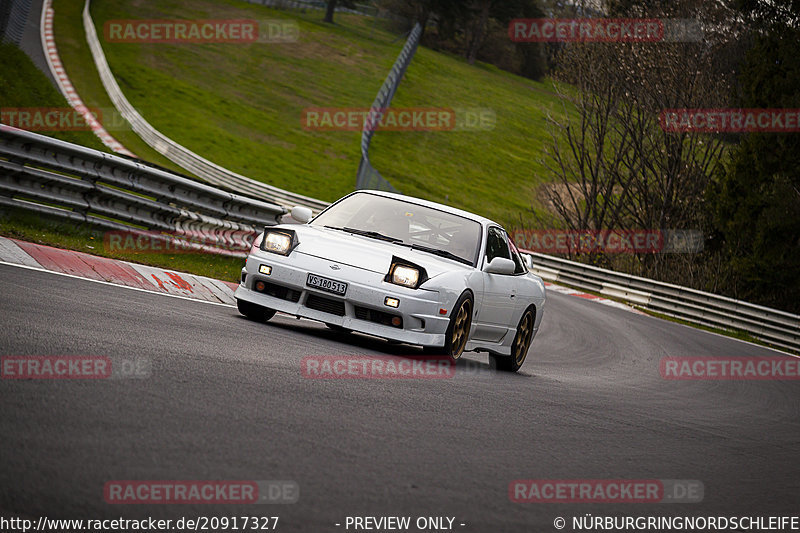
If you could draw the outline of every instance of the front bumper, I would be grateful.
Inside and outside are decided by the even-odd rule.
[[[234,294],[235,298],[288,314],[311,319],[395,341],[424,346],[443,346],[449,318],[440,314],[440,292],[431,290],[406,288],[383,281],[385,275],[295,251],[286,257],[256,249],[248,257],[242,272],[242,280]],[[307,286],[306,281],[309,273],[333,280],[347,283],[346,294],[341,296]],[[396,309],[383,304],[386,297],[397,298],[400,303]],[[391,317],[402,317],[402,327],[390,326]],[[261,265],[272,267],[269,276],[258,271]],[[255,284],[261,280],[267,285],[266,290],[256,291]]]

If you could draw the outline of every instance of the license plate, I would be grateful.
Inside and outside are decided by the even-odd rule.
[[[340,295],[344,295],[347,288],[347,283],[337,281],[312,274],[308,274],[307,279],[307,285],[324,291]]]

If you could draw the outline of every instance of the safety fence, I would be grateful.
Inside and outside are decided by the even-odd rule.
[[[579,263],[558,257],[527,251],[533,261],[529,268],[546,281],[567,285],[594,292],[630,303],[645,309],[700,325],[719,329],[744,331],[754,337],[774,345],[800,351],[800,316],[782,311],[710,293]]]
[[[183,239],[186,247],[202,251],[244,256],[254,237],[265,225],[276,225],[287,211],[284,207],[225,191],[172,173],[121,157],[0,124],[0,205],[32,211],[110,230],[161,236],[166,240]]]
[[[418,22],[412,29],[403,48],[378,93],[370,109],[370,119],[366,120],[362,131],[361,144],[361,158],[357,174],[356,189],[368,189],[398,192],[372,165],[369,158],[369,149],[375,130],[374,124],[379,122],[378,116],[388,108],[408,66],[413,58],[418,46],[422,33],[422,26]]]

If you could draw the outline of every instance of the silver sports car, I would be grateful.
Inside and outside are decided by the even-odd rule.
[[[517,371],[522,365],[542,319],[545,291],[543,280],[529,272],[503,227],[492,221],[464,211],[420,199],[377,191],[358,191],[339,200],[313,218],[309,209],[296,206],[291,214],[298,223],[266,227],[250,251],[235,295],[240,313],[253,320],[267,321],[278,311],[323,322],[338,331],[355,331],[391,340],[426,347],[428,351],[458,359],[464,351],[487,351],[498,369]]]

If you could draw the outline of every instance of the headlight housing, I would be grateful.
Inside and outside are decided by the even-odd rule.
[[[400,265],[396,265],[392,270],[392,283],[403,286],[414,288],[417,286],[419,279],[419,270],[410,266]]]
[[[295,232],[291,230],[273,230],[266,228],[261,244],[261,250],[286,256],[291,252],[298,243]]]
[[[390,269],[384,279],[384,281],[397,285],[414,289],[417,288],[428,279],[427,273],[423,267],[397,257],[393,257]]]

